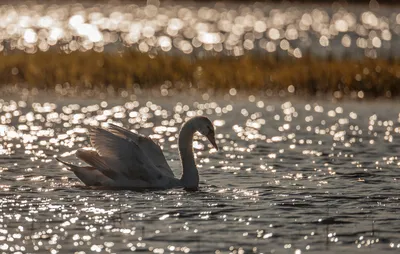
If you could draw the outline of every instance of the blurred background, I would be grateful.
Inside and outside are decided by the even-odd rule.
[[[170,1],[149,0],[145,1],[14,1],[0,1],[0,84],[9,86],[49,88],[58,90],[71,87],[88,88],[111,86],[118,89],[128,89],[159,88],[164,90],[193,88],[197,89],[226,90],[233,88],[240,90],[249,89],[260,91],[268,95],[291,94],[312,95],[327,94],[339,99],[348,95],[354,97],[390,97],[398,94],[397,84],[400,76],[400,69],[398,65],[400,29],[400,8],[395,1],[290,1]]]

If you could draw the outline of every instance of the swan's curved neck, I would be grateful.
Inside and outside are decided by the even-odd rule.
[[[190,120],[183,125],[183,126],[180,132],[179,137],[178,145],[183,169],[183,172],[181,178],[182,185],[186,188],[191,189],[197,189],[199,182],[199,177],[197,168],[195,162],[193,151],[193,136],[196,130]]]

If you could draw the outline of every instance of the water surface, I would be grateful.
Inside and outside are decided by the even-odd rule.
[[[177,95],[167,98],[154,98],[143,96],[136,100],[121,99],[103,100],[40,97],[26,101],[7,99],[0,100],[0,251],[7,253],[47,252],[56,253],[126,252],[181,253],[348,253],[380,252],[397,253],[400,248],[399,187],[400,105],[394,102],[342,102],[259,99],[253,96],[238,98],[229,97],[200,100],[186,96]],[[54,159],[58,155],[73,163],[79,163],[72,153],[78,148],[90,145],[85,131],[92,126],[105,126],[106,122],[116,122],[146,135],[150,135],[161,144],[168,161],[177,176],[181,173],[176,141],[180,126],[189,117],[200,114],[207,115],[215,123],[220,151],[214,151],[204,137],[197,136],[194,145],[201,177],[200,192],[187,192],[180,189],[144,192],[87,189],[77,178]]]
[[[67,52],[92,50],[99,51],[110,51],[123,50],[125,45],[146,53],[167,52],[175,54],[186,54],[200,57],[222,52],[231,55],[239,56],[249,52],[262,53],[277,53],[283,56],[289,55],[299,58],[310,53],[325,57],[352,57],[361,58],[365,56],[372,58],[381,57],[399,57],[398,47],[400,36],[400,7],[396,5],[379,5],[377,1],[372,1],[369,5],[349,4],[302,4],[258,2],[254,3],[226,2],[207,2],[195,3],[191,1],[167,1],[149,0],[134,4],[128,1],[104,3],[95,3],[91,1],[81,1],[73,4],[57,1],[47,4],[28,1],[17,1],[11,5],[0,5],[0,29],[0,52],[17,49],[32,53],[39,51],[46,51],[55,46]]]

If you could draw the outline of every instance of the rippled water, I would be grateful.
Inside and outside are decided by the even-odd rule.
[[[400,105],[394,102],[353,102],[333,103],[326,101],[275,101],[268,98],[244,97],[240,98],[224,97],[208,100],[176,95],[167,99],[143,96],[135,101],[116,99],[105,101],[86,99],[50,98],[36,98],[27,102],[8,99],[0,99],[0,250],[6,253],[15,252],[88,253],[92,251],[118,253],[129,251],[164,253],[323,253],[387,252],[398,253],[400,248],[399,187]],[[100,190],[86,188],[53,157],[62,155],[71,162],[78,163],[71,151],[89,144],[85,132],[92,125],[102,125],[109,121],[121,122],[125,126],[150,135],[161,144],[169,163],[176,174],[180,174],[176,140],[182,121],[196,114],[208,115],[217,127],[217,141],[222,150],[211,150],[204,138],[197,137],[194,145],[201,176],[201,189],[197,192],[187,192],[181,189],[145,192]]]
[[[58,1],[47,4],[28,1],[19,1],[11,5],[0,5],[0,50],[20,49],[30,53],[49,50],[52,46],[59,46],[67,52],[92,50],[101,51],[123,45],[135,48],[142,52],[162,51],[189,54],[202,54],[206,52],[223,52],[238,56],[248,51],[278,52],[299,58],[310,52],[325,56],[329,55],[361,57],[365,55],[374,58],[399,56],[397,47],[400,39],[400,7],[396,5],[379,5],[377,1],[370,1],[370,5],[335,4],[331,5],[252,3],[241,4],[237,2],[202,3],[149,0],[134,4],[127,2],[95,3],[91,1],[71,4]]]

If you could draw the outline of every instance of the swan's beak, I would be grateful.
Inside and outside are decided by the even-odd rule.
[[[219,150],[217,144],[216,145],[215,135],[212,133],[211,133],[206,136],[207,138],[213,146],[217,151]]]

